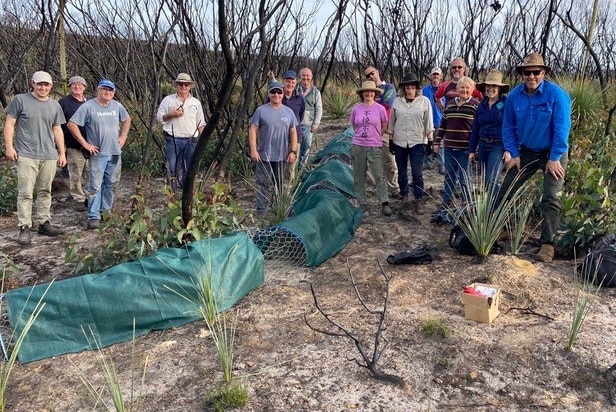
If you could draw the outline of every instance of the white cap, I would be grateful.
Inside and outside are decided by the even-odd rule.
[[[442,71],[439,67],[435,67],[431,70],[430,74],[434,74],[437,73],[441,75],[442,75]]]
[[[32,81],[34,83],[41,83],[45,82],[51,84],[53,84],[52,78],[51,78],[50,74],[44,71],[38,71],[33,74]]]

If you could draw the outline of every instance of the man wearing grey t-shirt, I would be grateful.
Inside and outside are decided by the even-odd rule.
[[[4,129],[4,136],[7,159],[17,162],[18,189],[17,212],[19,229],[18,244],[27,245],[31,243],[30,229],[32,221],[33,192],[37,191],[36,206],[37,220],[39,224],[38,233],[47,236],[55,236],[64,232],[50,224],[51,194],[52,182],[55,175],[57,163],[61,168],[66,165],[65,147],[61,126],[65,121],[62,110],[57,101],[49,97],[53,82],[49,72],[37,71],[33,75],[31,84],[34,92],[17,95],[5,108],[6,118]]]
[[[257,200],[256,215],[261,216],[265,215],[270,188],[273,184],[276,192],[280,194],[283,188],[286,164],[294,164],[297,160],[298,151],[297,128],[299,123],[293,111],[288,107],[282,104],[283,96],[283,86],[277,82],[273,82],[268,87],[269,102],[262,105],[257,108],[250,120],[249,134],[250,156],[252,161],[256,163],[255,178],[257,193]]]
[[[90,165],[88,191],[88,230],[99,229],[102,214],[110,211],[113,205],[114,195],[113,190],[119,181],[121,173],[121,150],[127,140],[131,119],[126,110],[120,103],[113,99],[116,87],[114,83],[106,78],[99,82],[97,89],[97,97],[82,104],[69,121],[67,126],[76,139],[90,154]],[[84,127],[86,131],[87,141],[80,132],[79,126]]]

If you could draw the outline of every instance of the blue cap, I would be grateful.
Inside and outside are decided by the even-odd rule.
[[[296,79],[297,78],[297,74],[296,72],[292,70],[287,70],[283,75],[283,79],[292,78],[292,79]]]
[[[275,89],[279,89],[279,90],[283,91],[283,86],[278,82],[273,82],[269,85],[268,92],[270,92]]]
[[[113,89],[111,90],[115,90],[116,86],[115,85],[112,81],[107,79],[103,79],[98,83],[98,87],[107,87]]]

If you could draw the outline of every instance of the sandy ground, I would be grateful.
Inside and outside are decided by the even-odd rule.
[[[492,255],[480,266],[446,246],[449,227],[430,224],[430,213],[439,203],[429,200],[426,214],[417,217],[420,223],[412,223],[397,216],[381,216],[375,197],[371,198],[371,215],[364,219],[353,240],[341,252],[316,269],[267,263],[265,284],[242,300],[230,313],[237,318],[234,375],[248,390],[248,404],[242,411],[594,411],[616,410],[608,402],[603,372],[616,362],[616,291],[604,289],[586,319],[573,351],[565,351],[574,305],[574,261],[559,258],[550,264],[532,262],[537,243],[527,244],[526,265],[518,265],[510,255]],[[141,394],[141,407],[133,410],[152,411],[201,411],[204,397],[222,378],[213,342],[202,321],[181,328],[155,332],[131,342],[115,345],[105,350],[118,369],[126,400]],[[15,412],[101,410],[80,380],[79,368],[102,390],[104,380],[94,352],[84,352],[15,366],[6,391],[7,410]],[[33,245],[25,249],[17,245],[16,217],[1,217],[0,222],[0,245],[22,271],[16,278],[21,287],[70,276],[71,267],[63,262],[70,234],[52,239],[33,234]],[[371,356],[379,317],[368,314],[355,296],[348,272],[354,275],[359,291],[370,308],[382,308],[385,283],[379,264],[391,279],[389,286],[390,302],[381,341],[383,352],[378,364],[381,371],[400,376],[406,384],[402,387],[374,379],[366,368],[358,367],[359,353],[352,340],[313,332],[304,321],[305,316],[314,326],[329,327],[315,309],[311,285],[326,312],[360,339],[362,345]],[[503,289],[499,315],[491,325],[466,320],[459,295],[464,285],[488,278]],[[85,217],[60,200],[68,195],[64,187],[54,194],[53,217],[72,233],[83,231],[79,241],[86,248],[97,249],[97,233],[84,231]],[[424,242],[429,245],[436,260],[427,266],[387,265],[386,256],[415,247]],[[449,332],[449,336],[426,336],[422,329],[428,321],[435,321]],[[426,170],[426,181],[436,190],[442,187],[442,177],[434,170]],[[134,182],[128,175],[123,181],[119,204],[125,203]],[[141,363],[148,358],[143,388],[138,377]],[[321,131],[323,140],[342,129],[330,127]],[[158,193],[160,182],[151,182],[151,193]],[[239,200],[250,206],[251,195]],[[139,362],[137,367],[131,366],[133,357]]]

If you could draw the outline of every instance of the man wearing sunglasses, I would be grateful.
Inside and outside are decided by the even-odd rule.
[[[287,163],[292,165],[297,161],[299,148],[298,143],[297,128],[299,123],[292,109],[283,104],[283,85],[277,82],[272,82],[268,88],[268,102],[258,107],[251,118],[248,137],[251,161],[255,163],[255,180],[257,193],[256,206],[256,215],[260,217],[265,215],[268,204],[272,202],[270,193],[272,185],[277,195],[282,194]]]
[[[545,76],[552,69],[545,64],[542,56],[537,53],[530,53],[524,59],[523,64],[516,67],[516,71],[523,77],[523,83],[517,86],[509,93],[504,112],[502,135],[505,151],[506,168],[507,172],[499,196],[504,196],[510,187],[509,198],[538,170],[543,171],[543,189],[541,197],[542,229],[540,238],[541,248],[535,257],[536,261],[551,262],[554,256],[554,239],[558,229],[561,209],[559,194],[561,192],[568,160],[568,141],[571,125],[571,97],[561,88],[553,82],[545,80]]]

